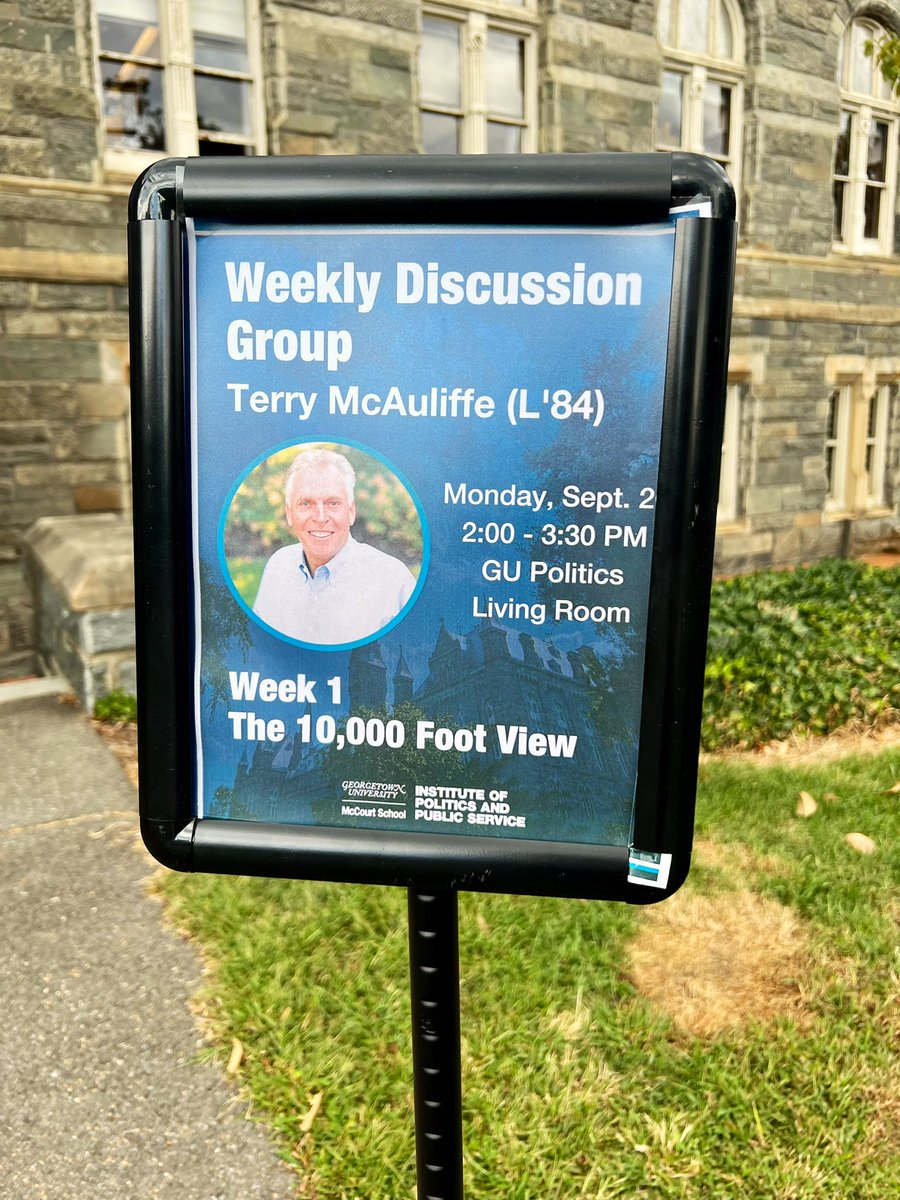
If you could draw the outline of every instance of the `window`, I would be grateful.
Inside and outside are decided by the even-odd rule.
[[[889,255],[893,248],[893,213],[896,191],[898,127],[900,123],[900,101],[893,97],[873,58],[865,55],[865,43],[885,36],[886,30],[871,19],[857,19],[849,26],[842,41],[837,71],[842,105],[833,172],[834,238],[836,247],[853,253]]]
[[[757,349],[746,352],[733,347],[730,351],[723,428],[719,489],[716,519],[719,526],[742,524],[746,521],[746,495],[752,481],[756,424],[754,397],[765,376],[765,354]]]
[[[741,515],[741,494],[740,479],[741,457],[742,394],[743,390],[741,384],[729,382],[727,387],[717,514],[718,524],[736,521]]]
[[[706,154],[723,164],[736,187],[740,158],[742,82],[744,53],[743,23],[737,5],[730,0],[660,0],[658,15],[658,34],[665,53],[657,119],[657,148],[661,150],[683,149]]]
[[[437,8],[424,11],[419,59],[419,98],[423,150],[428,153],[513,153],[536,150],[535,42],[534,31],[525,24],[527,12],[512,20],[459,9]],[[519,7],[510,2],[506,7]]]
[[[826,498],[826,507],[842,510],[847,509],[848,461],[851,402],[851,388],[849,383],[834,389],[830,396],[825,440]]]
[[[96,33],[107,166],[134,173],[162,154],[188,155],[247,154],[261,148],[259,98],[253,83],[255,29],[248,17],[245,0],[149,0],[96,0]]]
[[[826,364],[832,385],[828,406],[824,445],[826,484],[826,510],[840,515],[883,509],[888,504],[891,413],[897,393],[897,378],[900,373],[900,362],[895,360],[849,361],[837,357]]]
[[[882,507],[885,502],[885,491],[890,409],[893,389],[888,383],[881,383],[872,390],[866,401],[866,434],[864,444],[864,472],[867,486],[866,499],[867,507]]]

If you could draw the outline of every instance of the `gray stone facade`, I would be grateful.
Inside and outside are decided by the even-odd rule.
[[[113,690],[135,692],[135,625],[131,533],[130,520],[115,514],[96,514],[92,516],[40,518],[26,536],[26,572],[35,609],[35,637],[40,667],[50,674],[60,673],[67,679],[86,710],[91,711],[97,698]]]
[[[849,552],[897,539],[900,494],[900,408],[893,388],[883,505],[827,505],[825,442],[831,393],[844,378],[900,378],[900,232],[892,256],[862,257],[840,253],[832,247],[832,173],[841,102],[835,67],[842,34],[851,18],[868,13],[888,28],[900,30],[899,0],[881,0],[867,7],[842,0],[763,0],[742,5],[746,42],[741,80],[741,151],[738,164],[740,235],[731,371],[741,390],[737,507],[718,537],[716,569],[729,573]],[[95,23],[89,0],[20,0],[4,4],[0,32],[0,640],[0,679],[34,670],[34,585],[23,566],[23,537],[37,519],[129,511],[128,368],[124,218],[129,182],[105,163],[96,68]],[[259,82],[266,148],[274,154],[421,153],[417,68],[423,5],[413,0],[282,0],[259,6]],[[541,0],[509,11],[534,32],[537,144],[542,152],[652,149],[665,55],[657,36],[654,0]],[[38,584],[39,616],[48,610]]]

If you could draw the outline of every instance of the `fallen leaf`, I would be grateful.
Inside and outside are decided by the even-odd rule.
[[[876,844],[871,838],[864,834],[859,832],[852,832],[845,835],[845,840],[850,847],[862,854],[873,854],[876,849]]]
[[[289,1019],[292,1014],[292,1008],[289,1004],[283,1010],[280,1016],[281,1023],[285,1023]]]
[[[801,790],[795,812],[798,817],[807,818],[811,816],[816,812],[818,807],[817,803],[810,793]]]
[[[320,1109],[323,1099],[323,1093],[320,1092],[314,1095],[311,1101],[309,1109],[300,1122],[300,1129],[302,1133],[309,1133],[312,1127],[314,1121]]]
[[[823,801],[830,803],[836,803],[840,802],[840,797],[832,792],[825,792],[822,797]]]
[[[479,929],[484,936],[489,937],[491,933],[491,928],[489,924],[482,914],[479,913],[476,918],[476,921]]]
[[[885,790],[882,794],[887,795],[896,794],[900,794],[900,779],[890,788]]]
[[[238,1070],[242,1062],[244,1053],[243,1047],[239,1039],[235,1037],[232,1040],[232,1048],[226,1069],[226,1073],[233,1076]]]

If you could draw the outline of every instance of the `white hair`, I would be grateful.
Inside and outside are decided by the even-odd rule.
[[[289,497],[292,480],[296,477],[304,476],[329,469],[338,471],[344,482],[348,505],[354,502],[355,481],[356,477],[352,465],[344,455],[327,449],[316,449],[300,452],[291,463],[285,478],[285,497]]]

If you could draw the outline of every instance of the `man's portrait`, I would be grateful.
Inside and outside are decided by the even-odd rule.
[[[352,446],[313,443],[278,451],[246,476],[234,495],[226,522],[225,557],[231,580],[255,619],[286,638],[314,646],[343,646],[371,638],[395,620],[413,596],[422,559],[422,531],[416,506],[406,487],[382,461]]]

